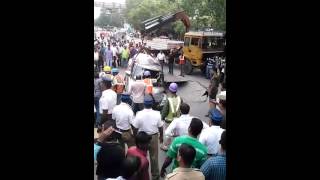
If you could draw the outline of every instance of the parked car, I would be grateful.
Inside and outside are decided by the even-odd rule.
[[[128,69],[126,72],[125,78],[126,84],[126,91],[128,91],[129,90],[132,83],[132,82],[136,81],[136,78],[138,75],[143,76],[144,71],[149,71],[151,74],[151,78],[153,85],[153,90],[152,94],[155,100],[155,106],[153,107],[158,107],[158,106],[162,100],[164,91],[163,83],[163,76],[161,70],[161,66],[157,60],[151,56],[147,54],[143,53],[139,53],[131,59],[128,61],[132,63],[128,65]]]

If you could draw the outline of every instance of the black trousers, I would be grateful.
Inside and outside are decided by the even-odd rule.
[[[103,68],[104,63],[102,57],[100,60],[100,57],[98,61],[99,70],[100,72]]]
[[[170,62],[168,63],[169,69],[169,73],[172,74],[173,74],[173,70],[174,62]]]
[[[163,69],[164,61],[163,60],[159,60],[161,66],[161,70],[163,74]]]
[[[183,76],[184,76],[184,64],[180,64],[180,75]]]

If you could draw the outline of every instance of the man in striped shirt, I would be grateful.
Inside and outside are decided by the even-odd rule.
[[[226,155],[225,157],[226,151],[226,131],[224,131],[221,136],[221,138],[219,142],[221,146],[220,153],[216,156],[210,158],[201,166],[201,170],[204,175],[206,180],[225,180],[226,174]]]

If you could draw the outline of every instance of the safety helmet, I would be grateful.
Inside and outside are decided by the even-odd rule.
[[[109,66],[104,66],[103,71],[108,72],[112,71],[111,70],[111,67]]]
[[[112,71],[112,73],[119,73],[119,70],[117,68],[113,68]]]
[[[150,71],[145,71],[144,74],[144,76],[150,76],[151,75]]]
[[[177,92],[178,88],[178,85],[175,83],[171,83],[169,87],[170,92],[174,92],[173,93]]]

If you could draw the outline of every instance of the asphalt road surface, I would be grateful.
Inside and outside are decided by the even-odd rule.
[[[202,96],[202,95],[206,90],[206,89],[209,85],[209,80],[205,78],[201,71],[199,70],[194,70],[194,72],[190,75],[185,75],[185,77],[184,77],[187,81],[183,83],[179,83],[178,93],[177,93],[183,100],[185,102],[190,105],[190,114],[193,116],[197,117],[203,121],[207,123],[208,123],[209,118],[204,116],[208,113],[208,99],[206,96]],[[164,151],[163,151],[159,149],[159,170],[160,170],[164,161],[166,156]],[[177,65],[174,69],[174,75],[178,76],[181,73]],[[168,74],[168,68],[166,65],[164,68],[164,75]],[[122,68],[119,73],[124,74],[124,70]],[[96,176],[95,175],[95,180],[96,180]]]

